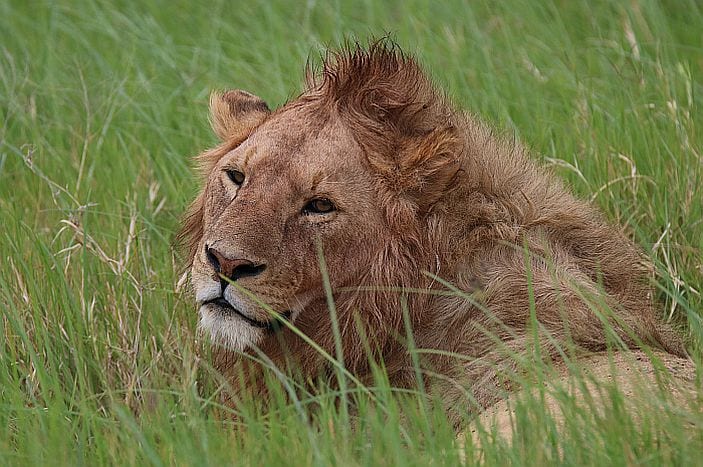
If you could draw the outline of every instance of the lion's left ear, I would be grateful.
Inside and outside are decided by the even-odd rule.
[[[400,161],[401,170],[412,175],[413,186],[410,190],[421,210],[427,210],[449,190],[456,181],[456,177],[460,169],[459,154],[461,144],[456,127],[450,125],[435,129],[428,134],[422,137],[408,148]]]
[[[429,131],[421,135],[406,139],[405,144],[401,146],[393,158],[373,158],[369,161],[385,179],[387,185],[393,193],[410,201],[420,213],[426,213],[456,185],[457,178],[461,170],[460,158],[461,146],[461,140],[455,126],[448,124]]]
[[[405,175],[406,183],[410,181],[406,193],[415,203],[421,212],[428,212],[436,202],[440,200],[453,186],[460,171],[459,153],[461,145],[457,130],[453,125],[434,129],[429,133],[419,138],[405,148],[404,154],[400,157],[399,164],[400,173]]]
[[[213,92],[210,97],[210,118],[213,131],[223,141],[235,139],[243,140],[258,126],[263,122],[270,113],[270,109],[261,98],[242,90],[231,90],[224,93]]]

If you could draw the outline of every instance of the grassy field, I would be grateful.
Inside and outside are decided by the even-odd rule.
[[[305,61],[348,37],[364,38],[389,32],[407,50],[416,54],[460,107],[472,109],[501,129],[515,134],[583,197],[591,199],[644,248],[655,262],[663,314],[687,334],[693,354],[699,357],[703,334],[703,106],[703,9],[697,0],[446,2],[401,1],[323,2],[82,1],[0,1],[0,464],[146,464],[428,465],[482,462],[522,464],[700,464],[703,450],[703,402],[686,410],[668,406],[641,414],[638,424],[616,399],[607,414],[588,413],[564,399],[567,428],[559,432],[537,403],[520,408],[515,441],[506,443],[486,435],[480,451],[469,440],[457,439],[442,414],[425,408],[419,395],[396,396],[380,382],[372,398],[358,395],[353,431],[346,411],[335,408],[331,390],[295,404],[279,403],[269,415],[243,406],[240,425],[218,419],[218,379],[208,364],[208,341],[198,334],[195,307],[182,286],[179,255],[172,245],[181,214],[197,189],[190,157],[215,142],[207,122],[207,100],[211,89],[244,88],[278,106],[299,93]],[[320,406],[312,417],[304,409],[313,402]]]

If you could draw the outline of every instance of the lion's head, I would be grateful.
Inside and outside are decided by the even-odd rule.
[[[271,112],[262,100],[241,90],[211,96],[211,122],[222,144],[198,156],[205,180],[204,189],[190,208],[184,232],[190,252],[191,272],[202,325],[219,344],[235,351],[266,344],[278,332],[274,317],[259,304],[261,300],[323,345],[332,346],[332,329],[320,258],[324,257],[344,339],[356,313],[379,344],[402,323],[401,306],[388,307],[389,292],[361,290],[358,286],[393,287],[422,285],[426,280],[420,271],[433,269],[438,259],[431,246],[433,211],[459,172],[453,115],[412,60],[390,46],[380,43],[365,51],[358,47],[326,58],[321,73],[308,73],[307,88],[298,98]]]

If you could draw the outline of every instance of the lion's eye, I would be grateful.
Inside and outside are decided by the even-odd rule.
[[[231,169],[225,171],[227,175],[233,183],[239,186],[243,183],[245,179],[245,175],[241,172],[237,170]]]
[[[335,205],[329,199],[323,198],[317,198],[308,202],[303,209],[303,214],[326,214],[335,211],[336,209]]]

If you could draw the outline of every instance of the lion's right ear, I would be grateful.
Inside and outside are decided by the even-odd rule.
[[[255,128],[263,122],[270,113],[270,109],[262,99],[243,90],[231,90],[223,93],[213,92],[210,97],[210,119],[213,130],[222,142],[234,139],[244,140]]]

